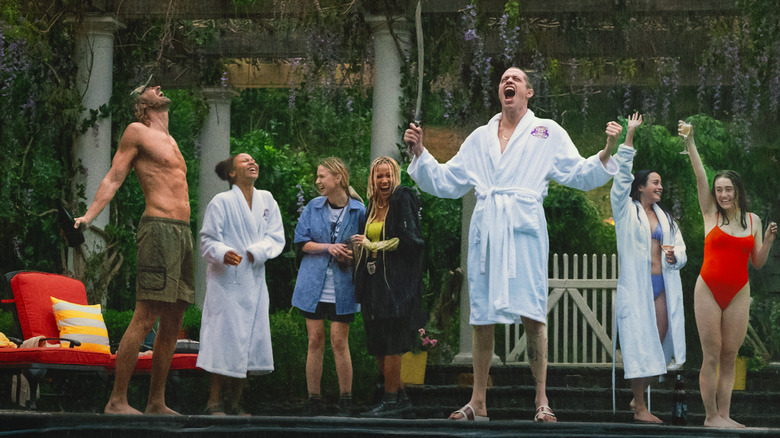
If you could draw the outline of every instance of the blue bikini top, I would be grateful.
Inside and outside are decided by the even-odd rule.
[[[652,238],[656,240],[661,241],[663,240],[663,232],[659,222],[656,227],[651,236]]]

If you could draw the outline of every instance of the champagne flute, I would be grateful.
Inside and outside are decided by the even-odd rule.
[[[231,281],[229,281],[229,284],[241,284],[238,280],[238,266],[241,262],[243,258],[239,255],[237,255],[238,259],[238,263],[236,265],[232,265],[231,271],[232,269],[233,273]]]
[[[669,243],[674,243],[674,235],[668,237],[670,238],[672,242],[666,242],[666,244],[662,244],[661,246],[662,250],[663,251],[665,256],[674,255],[674,251],[675,247],[674,245]],[[666,236],[664,236],[664,240],[667,240]],[[671,234],[671,229],[670,232]]]
[[[679,134],[683,137],[684,141],[684,149],[679,154],[689,154],[687,147],[687,137],[691,134],[692,125],[681,120],[677,123],[679,123]]]

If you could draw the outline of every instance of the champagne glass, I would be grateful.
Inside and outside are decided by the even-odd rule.
[[[679,123],[679,134],[683,137],[684,141],[684,149],[679,154],[689,154],[687,147],[687,137],[691,134],[692,125],[681,120],[677,123]]]
[[[232,265],[231,269],[233,272],[232,278],[229,282],[229,284],[241,284],[238,280],[238,265],[242,262],[242,258],[239,254],[238,258],[238,262],[236,265]]]
[[[661,245],[662,251],[663,251],[665,256],[674,255],[674,251],[675,247],[672,243],[674,243],[674,236],[673,235],[668,237],[671,241]],[[664,240],[668,240],[666,236],[664,236]],[[671,234],[671,229],[670,232]]]

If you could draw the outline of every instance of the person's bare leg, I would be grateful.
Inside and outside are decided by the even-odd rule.
[[[325,333],[323,320],[316,320],[306,319],[308,338],[308,346],[306,368],[306,374],[307,388],[309,396],[315,395],[319,397],[321,389],[321,382],[324,347],[324,341]]]
[[[230,389],[226,393],[225,411],[231,415],[249,416],[249,414],[243,413],[240,408],[241,404],[241,399],[246,381],[246,378],[240,378],[226,377],[226,387]]]
[[[222,396],[225,378],[226,377],[215,373],[212,373],[210,380],[210,388],[209,397],[207,401],[206,408],[207,412],[211,410],[211,415],[225,415],[222,404]]]
[[[183,315],[189,303],[180,300],[174,303],[167,303],[155,302],[160,309],[160,316],[159,329],[156,335],[153,348],[152,365],[148,402],[144,413],[159,415],[180,415],[167,406],[165,400],[165,389],[168,373],[178,340],[178,334],[182,326]]]
[[[663,343],[668,330],[668,313],[666,295],[664,290],[659,295],[654,301],[655,306],[656,322],[660,340]]]
[[[634,398],[634,420],[645,422],[662,423],[662,420],[649,412],[645,400],[645,391],[651,380],[650,378],[637,378],[631,380],[632,391]]]
[[[385,381],[385,393],[397,393],[401,386],[401,355],[389,355],[383,357],[383,365]]]
[[[331,322],[331,343],[334,356],[334,360],[338,378],[340,394],[351,394],[353,372],[348,342],[349,328],[349,324],[338,322]]]
[[[717,406],[717,379],[718,365],[721,352],[721,310],[704,281],[699,276],[694,291],[694,307],[696,323],[701,343],[703,356],[699,379],[700,392],[705,410],[704,426],[721,428],[732,427],[729,422],[720,417]]]
[[[535,380],[535,386],[536,392],[535,401],[535,405],[537,409],[542,406],[549,406],[549,402],[546,393],[546,382],[548,353],[547,330],[546,324],[527,318],[523,317],[522,322],[525,328],[526,336],[528,343],[528,354],[530,367]],[[557,422],[556,417],[546,416],[545,422]]]
[[[486,401],[486,392],[490,368],[494,351],[494,324],[488,325],[473,325],[473,339],[472,346],[473,368],[473,383],[472,396],[469,403],[474,410],[474,414],[478,416],[487,416]],[[461,419],[462,415],[458,413],[454,413],[450,415],[449,419],[456,420]]]
[[[127,398],[127,389],[138,359],[138,353],[141,345],[153,326],[158,316],[157,309],[151,307],[144,301],[137,301],[133,316],[121,340],[117,353],[115,375],[112,393],[107,404],[104,409],[105,414],[129,414],[138,415],[142,414],[139,410],[132,408],[129,404]]]
[[[721,322],[722,345],[719,360],[719,370],[717,398],[719,416],[735,427],[744,429],[744,425],[735,421],[730,418],[730,411],[731,399],[734,383],[736,357],[739,349],[743,343],[747,332],[749,318],[750,296],[749,286],[745,286],[733,299],[723,312]]]

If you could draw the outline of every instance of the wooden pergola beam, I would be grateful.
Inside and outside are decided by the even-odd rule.
[[[231,0],[210,0],[204,1],[180,0],[85,0],[80,7],[83,12],[115,13],[120,20],[157,19],[273,19],[283,17],[300,17],[316,11],[317,2],[307,1],[279,3],[272,0],[258,1],[238,8]],[[734,14],[739,11],[732,0],[620,0],[604,0],[551,0],[539,1],[523,0],[519,2],[523,16],[547,16],[571,13],[591,15],[602,15],[615,10],[623,10],[639,14],[670,14],[691,12],[715,15]],[[457,14],[469,4],[470,0],[423,0],[422,13],[428,15],[444,15]],[[31,0],[26,7],[33,14],[59,12],[61,0]],[[505,0],[480,0],[478,7],[480,12],[488,15],[499,16],[503,13]],[[416,2],[412,0],[396,0],[393,5],[400,10],[407,10],[410,15]],[[369,10],[377,7],[371,3],[361,5]],[[324,9],[330,2],[324,1],[319,2]],[[344,8],[350,3],[342,1]]]

